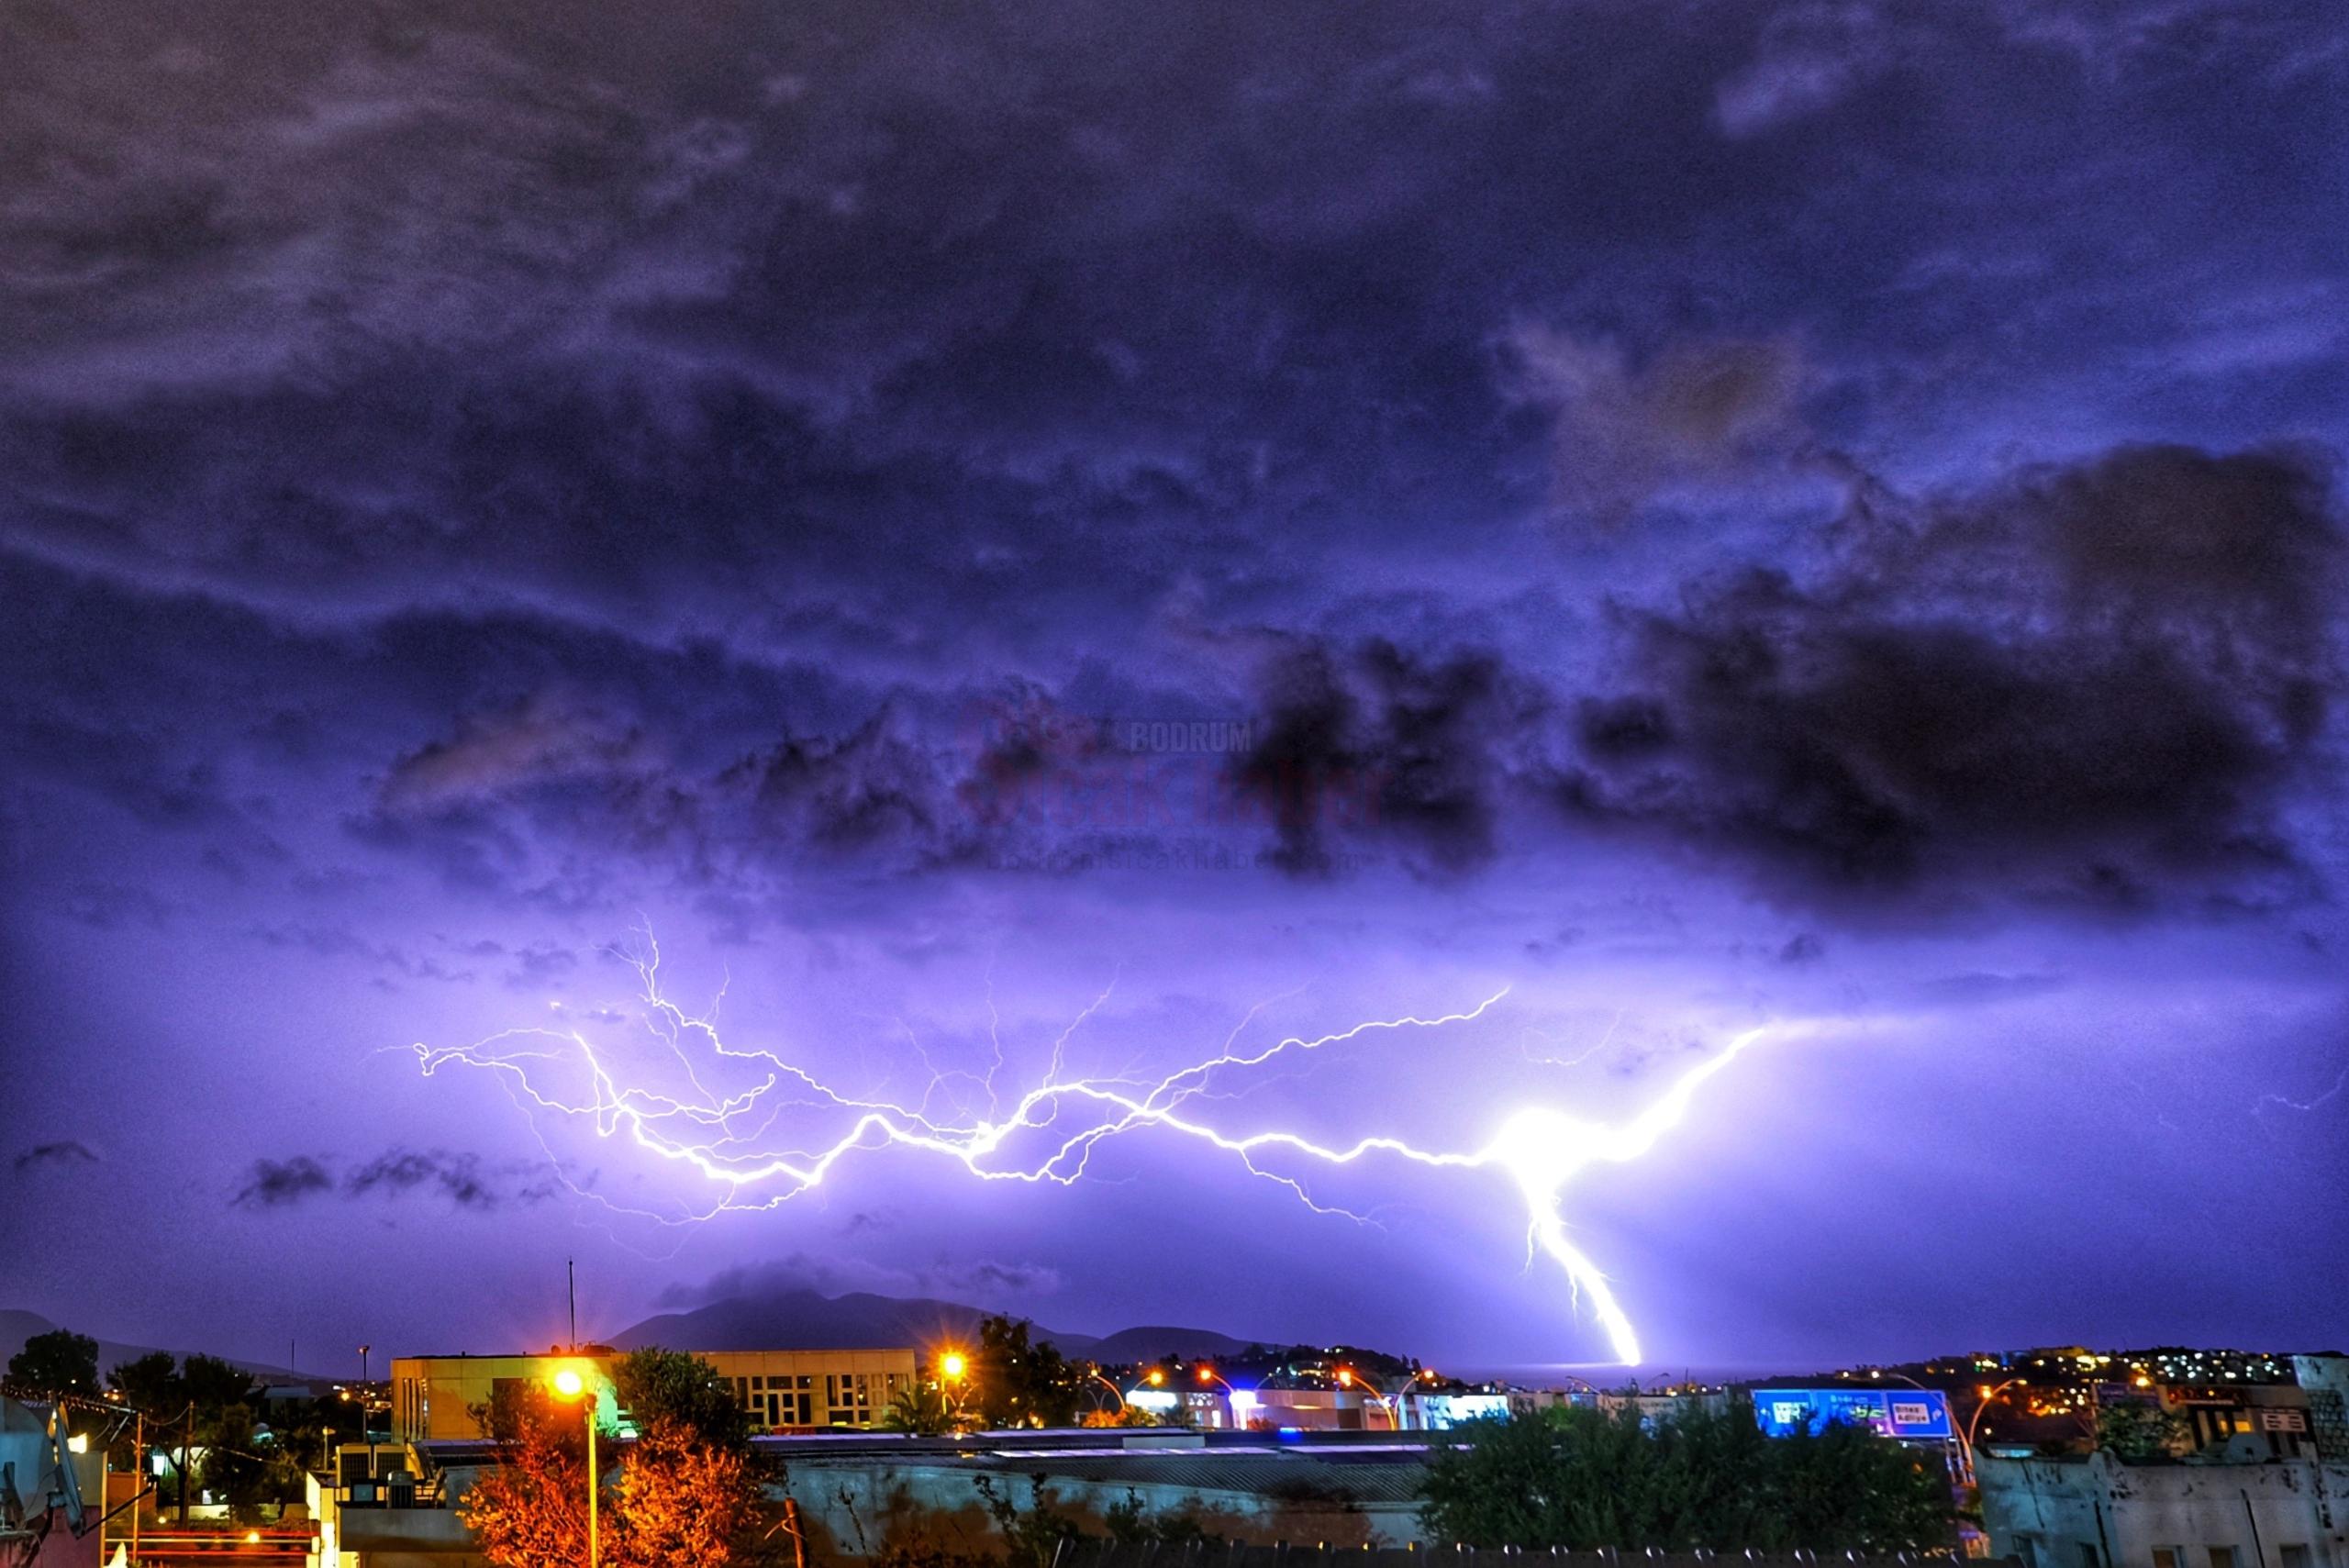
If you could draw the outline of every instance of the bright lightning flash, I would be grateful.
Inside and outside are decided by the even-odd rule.
[[[1063,1030],[1043,1078],[1006,1107],[995,1089],[1003,1066],[998,1041],[989,1072],[937,1073],[917,1105],[847,1095],[777,1054],[729,1048],[711,1017],[688,1015],[662,993],[656,945],[648,959],[635,960],[652,1026],[684,1074],[674,1094],[629,1081],[579,1033],[536,1028],[512,1029],[462,1048],[413,1048],[425,1075],[452,1065],[495,1073],[520,1106],[591,1121],[599,1138],[625,1131],[639,1149],[695,1169],[716,1188],[715,1202],[693,1218],[775,1207],[820,1184],[848,1154],[896,1146],[946,1157],[980,1180],[1074,1184],[1104,1140],[1144,1129],[1164,1129],[1233,1156],[1252,1174],[1282,1184],[1319,1214],[1347,1213],[1315,1202],[1292,1169],[1313,1162],[1342,1167],[1375,1156],[1429,1167],[1501,1171],[1512,1179],[1528,1207],[1529,1258],[1537,1249],[1561,1266],[1576,1300],[1587,1302],[1621,1363],[1640,1362],[1641,1343],[1608,1278],[1569,1237],[1560,1207],[1569,1185],[1593,1163],[1638,1161],[1683,1118],[1697,1092],[1769,1029],[1739,1033],[1625,1122],[1606,1126],[1547,1106],[1519,1110],[1480,1149],[1431,1151],[1387,1135],[1331,1146],[1283,1129],[1231,1134],[1194,1111],[1215,1076],[1335,1046],[1375,1033],[1472,1022],[1502,1001],[1506,988],[1464,1011],[1372,1020],[1319,1037],[1292,1036],[1253,1051],[1235,1045],[1246,1018],[1219,1051],[1160,1078],[1063,1078]],[[772,1128],[785,1109],[829,1111],[852,1118],[832,1141],[804,1151],[774,1148]],[[930,1105],[958,1078],[987,1097],[987,1113],[933,1117]],[[702,1076],[722,1071],[756,1079],[734,1093],[712,1092]],[[578,1081],[573,1093],[556,1093],[551,1080]],[[1042,1140],[1022,1160],[1011,1148]]]

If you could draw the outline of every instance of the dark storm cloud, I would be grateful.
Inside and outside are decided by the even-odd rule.
[[[332,1194],[347,1200],[423,1192],[435,1194],[460,1208],[486,1213],[516,1201],[539,1202],[552,1195],[552,1181],[544,1168],[518,1162],[490,1162],[473,1153],[435,1149],[392,1148],[338,1178],[326,1162],[308,1156],[257,1160],[231,1203],[247,1208],[284,1208]]]
[[[699,625],[744,648],[796,647],[896,667],[1120,634],[1178,583],[1243,594],[1330,545],[1490,525],[1558,493],[1601,511],[1687,477],[1717,481],[1782,437],[1792,401],[1815,390],[1842,417],[1929,396],[1919,369],[2001,327],[2008,385],[2038,388],[2081,362],[2054,324],[2126,350],[2161,342],[2162,256],[2241,281],[2241,307],[2193,325],[2208,381],[2232,393],[2249,352],[2324,401],[2327,343],[2286,341],[2277,315],[2312,302],[2299,250],[2183,225],[2146,183],[2188,152],[2214,199],[2314,213],[2332,191],[2320,160],[2256,157],[2226,104],[2172,104],[2141,55],[2262,83],[2261,136],[2321,147],[2327,67],[2296,6],[2254,22],[2199,4],[1715,7],[1504,6],[1468,23],[1413,8],[1252,8],[1201,31],[1164,6],[1073,5],[900,19],[862,6],[700,16],[647,51],[607,6],[515,24],[390,6],[363,25],[266,5],[225,21],[102,3],[14,13],[9,50],[29,88],[3,106],[6,356],[0,450],[13,533],[53,560],[312,612],[522,604],[660,638]],[[2117,257],[2048,172],[2055,152],[2157,233]],[[1951,235],[1953,202],[1991,228]],[[1918,279],[1974,277],[1964,295]]]
[[[309,1156],[295,1156],[283,1161],[263,1158],[254,1162],[245,1182],[231,1201],[237,1207],[262,1209],[290,1207],[310,1197],[333,1191],[334,1179],[320,1162]]]
[[[440,1151],[394,1150],[384,1154],[348,1174],[341,1188],[348,1196],[358,1197],[376,1193],[401,1194],[429,1185],[459,1207],[484,1210],[497,1207],[502,1198],[484,1176],[479,1156]]]
[[[2325,471],[2306,454],[2138,446],[2072,465],[2039,467],[1985,493],[1924,506],[1916,516],[1854,517],[1862,535],[1843,561],[1815,582],[1757,566],[1694,585],[1684,610],[1633,615],[1636,688],[1585,706],[1579,728],[1589,766],[1569,774],[1562,795],[1580,817],[1644,826],[1759,868],[1784,892],[1809,898],[1942,900],[1982,888],[2118,910],[2142,908],[2188,895],[2255,900],[2301,891],[2306,865],[2286,817],[2291,794],[2327,764],[2322,731],[2338,686],[2333,612],[2341,589],[2341,538]]]
[[[67,1140],[35,1145],[21,1151],[13,1159],[13,1168],[18,1175],[46,1168],[65,1169],[101,1162],[101,1156],[82,1141]]]
[[[1510,692],[1496,659],[1475,651],[1429,660],[1381,640],[1351,651],[1308,644],[1279,654],[1264,675],[1264,719],[1251,749],[1232,768],[1237,789],[1268,816],[1277,840],[1274,863],[1295,874],[1328,871],[1333,837],[1389,838],[1436,872],[1457,873],[1477,868],[1494,851],[1497,762],[1527,719],[1525,695]]]

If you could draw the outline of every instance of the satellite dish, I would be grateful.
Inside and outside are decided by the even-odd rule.
[[[61,1403],[52,1407],[50,1421],[50,1445],[57,1476],[57,1484],[50,1507],[63,1508],[69,1528],[78,1538],[86,1529],[83,1500],[81,1492],[79,1472],[74,1461],[64,1406]]]

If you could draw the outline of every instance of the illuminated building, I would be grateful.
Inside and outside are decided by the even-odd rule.
[[[827,1351],[751,1351],[697,1352],[743,1407],[753,1433],[878,1425],[899,1388],[912,1386],[918,1375],[917,1351],[906,1348]],[[604,1346],[588,1346],[578,1354],[448,1355],[395,1358],[391,1372],[394,1440],[466,1440],[482,1436],[481,1417],[502,1396],[549,1385],[558,1370],[567,1366],[585,1369],[596,1387],[602,1420],[617,1427],[622,1414],[611,1389],[611,1373],[625,1353]]]

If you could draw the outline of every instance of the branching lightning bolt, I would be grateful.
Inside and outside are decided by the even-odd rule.
[[[1106,988],[1055,1040],[1044,1076],[1006,1107],[996,1095],[996,1080],[1007,1070],[989,976],[989,1066],[985,1073],[937,1073],[917,1104],[849,1095],[774,1052],[729,1047],[711,1015],[689,1015],[662,992],[658,945],[648,957],[633,958],[653,1030],[682,1067],[687,1093],[671,1095],[629,1082],[581,1033],[540,1028],[510,1029],[464,1047],[413,1047],[424,1075],[456,1066],[495,1073],[520,1106],[590,1121],[599,1138],[625,1134],[639,1150],[692,1168],[714,1186],[714,1202],[692,1218],[774,1207],[819,1186],[850,1154],[897,1147],[951,1159],[978,1180],[1072,1184],[1083,1177],[1095,1149],[1119,1136],[1152,1129],[1201,1142],[1236,1159],[1252,1174],[1283,1185],[1318,1213],[1362,1218],[1316,1201],[1295,1170],[1315,1163],[1337,1168],[1379,1158],[1431,1168],[1498,1172],[1508,1177],[1528,1207],[1528,1255],[1545,1254],[1563,1270],[1575,1301],[1587,1305],[1623,1364],[1641,1361],[1640,1340],[1608,1277],[1570,1237],[1561,1208],[1568,1186],[1592,1164],[1636,1162],[1683,1119],[1700,1088],[1769,1032],[1768,1026],[1735,1035],[1625,1121],[1601,1125],[1545,1106],[1517,1110],[1481,1148],[1433,1151],[1386,1134],[1330,1145],[1289,1130],[1227,1131],[1193,1112],[1194,1102],[1228,1099],[1208,1090],[1212,1079],[1381,1033],[1472,1023],[1503,1002],[1507,987],[1461,1011],[1368,1020],[1319,1037],[1292,1036],[1250,1050],[1238,1042],[1258,1010],[1252,1007],[1217,1052],[1161,1076],[1064,1077],[1069,1037],[1109,998]],[[831,1111],[852,1118],[833,1140],[804,1151],[774,1147],[774,1126],[788,1109]],[[952,1076],[981,1081],[989,1101],[987,1115],[935,1119],[929,1108],[941,1083]],[[760,1081],[728,1095],[707,1085],[725,1063]],[[584,1068],[588,1094],[554,1094],[547,1079]],[[1008,1146],[1032,1133],[1044,1139],[1041,1158],[1017,1159]]]

